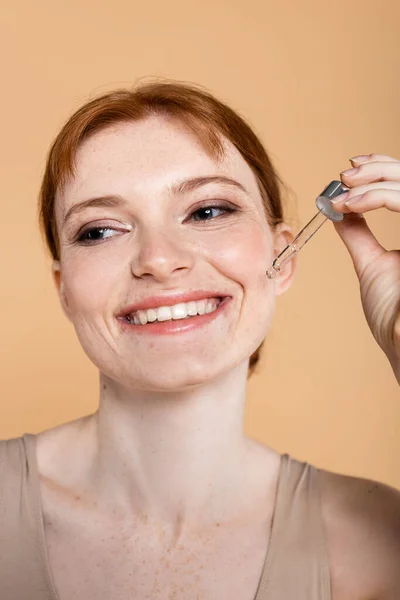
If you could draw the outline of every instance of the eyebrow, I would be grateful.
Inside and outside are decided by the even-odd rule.
[[[242,184],[235,180],[225,176],[220,175],[218,176],[207,176],[191,178],[170,186],[169,190],[174,195],[181,195],[192,192],[202,186],[212,183],[218,183],[232,186],[248,195],[248,190]],[[119,195],[105,195],[107,196],[94,197],[71,206],[66,213],[64,219],[64,224],[74,215],[82,212],[88,208],[93,207],[108,207],[112,208],[127,205],[126,199]]]

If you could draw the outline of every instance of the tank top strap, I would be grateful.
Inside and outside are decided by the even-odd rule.
[[[256,600],[331,600],[331,593],[329,563],[321,510],[318,480],[318,470],[307,463],[300,462],[287,455],[283,455],[269,546]]]
[[[44,528],[40,508],[38,504],[37,475],[31,467],[36,463],[29,458],[30,446],[30,434],[21,437],[7,440],[0,440],[0,564],[1,600],[54,600],[51,590],[49,575],[44,566],[46,562],[44,539]]]

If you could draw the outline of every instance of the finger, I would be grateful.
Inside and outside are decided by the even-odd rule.
[[[348,214],[342,221],[333,223],[336,230],[347,248],[352,259],[355,270],[358,277],[360,279],[367,265],[371,263],[372,261],[386,252],[386,250],[378,241],[370,229],[364,217],[359,214]]]
[[[396,158],[381,154],[371,154],[367,155],[359,155],[349,159],[354,166],[362,164],[369,162],[374,162],[378,161],[383,162],[400,162]]]
[[[393,212],[400,212],[400,183],[392,182],[383,183],[375,183],[351,189],[347,194],[343,194],[334,199],[331,203],[333,208],[339,212],[346,213],[353,212],[362,213],[384,207]]]
[[[352,188],[357,185],[367,184],[371,182],[390,181],[400,181],[400,161],[379,161],[375,162],[367,162],[348,170],[343,171],[340,175],[342,180],[346,186]]]

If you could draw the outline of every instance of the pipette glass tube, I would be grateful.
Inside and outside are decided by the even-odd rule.
[[[318,212],[300,232],[294,239],[278,256],[274,261],[271,267],[266,274],[271,280],[293,257],[303,246],[316,232],[328,218],[322,213]]]
[[[280,270],[289,262],[328,219],[337,222],[342,220],[344,215],[334,210],[331,206],[331,199],[347,191],[347,187],[343,186],[341,182],[334,180],[327,186],[316,200],[316,204],[319,211],[298,234],[294,239],[276,258],[266,273],[269,279],[273,279]]]

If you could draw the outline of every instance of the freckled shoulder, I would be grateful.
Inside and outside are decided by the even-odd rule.
[[[366,479],[346,476],[319,470],[322,513],[326,531],[331,570],[332,600],[340,600],[372,598],[376,600],[398,600],[400,596],[400,491],[381,483]]]

